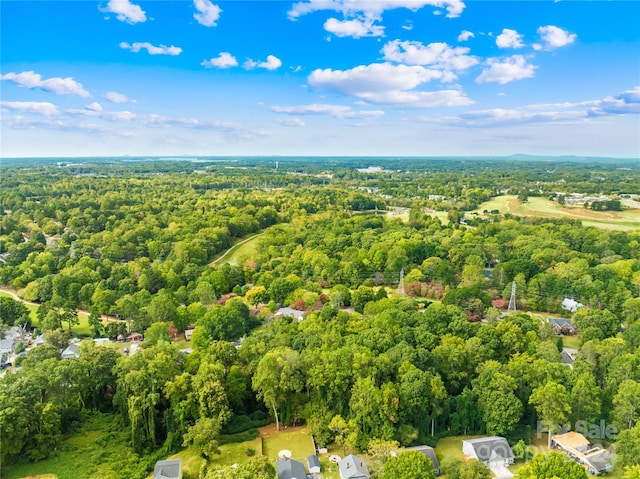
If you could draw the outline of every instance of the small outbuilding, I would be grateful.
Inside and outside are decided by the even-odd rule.
[[[153,479],[182,479],[181,460],[179,459],[174,459],[172,460],[165,460],[156,462],[155,466],[154,471]]]
[[[317,455],[310,455],[307,459],[308,466],[310,474],[320,473],[321,471],[321,465],[319,459]]]

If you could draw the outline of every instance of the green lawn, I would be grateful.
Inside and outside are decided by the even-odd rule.
[[[262,233],[260,233],[241,240],[217,258],[210,264],[217,265],[228,263],[233,265],[237,265],[239,258],[245,257],[253,255],[256,251],[256,247]]]
[[[490,211],[498,210],[500,214],[510,213],[515,215],[578,219],[586,226],[593,226],[598,228],[623,231],[635,230],[640,229],[640,210],[608,211],[594,211],[578,206],[561,206],[554,202],[542,197],[530,197],[527,203],[520,203],[514,195],[499,196],[479,205],[475,213],[482,215],[484,210]]]
[[[278,459],[278,453],[282,450],[290,450],[292,454],[292,458],[297,460],[306,464],[307,457],[315,453],[310,435],[306,427],[296,427],[284,429],[277,433],[274,426],[270,425],[260,429],[263,440],[263,455],[267,456],[272,462]]]

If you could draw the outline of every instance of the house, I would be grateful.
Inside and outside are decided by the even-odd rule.
[[[187,341],[191,341],[191,338],[194,331],[194,329],[188,329],[184,331],[185,339]]]
[[[439,464],[433,448],[426,445],[421,445],[423,446],[418,446],[405,448],[405,451],[412,451],[412,450],[420,452],[428,458],[432,463],[434,467],[437,477],[440,473]]]
[[[78,344],[76,343],[71,343],[66,349],[62,351],[61,356],[62,359],[78,359],[80,356],[79,349],[80,349]]]
[[[319,459],[317,455],[311,455],[307,457],[308,468],[309,466],[309,471],[311,474],[320,473],[321,471],[321,467]]]
[[[305,312],[288,307],[284,307],[279,309],[274,316],[276,318],[287,317],[291,317],[295,319],[300,322],[304,319]]]
[[[576,331],[576,327],[569,319],[564,319],[550,318],[548,321],[552,326],[556,335],[574,335]]]
[[[462,441],[463,454],[468,457],[487,464],[497,479],[505,479],[513,477],[513,474],[505,468],[513,463],[515,458],[512,450],[505,438],[495,436],[466,440]]]
[[[362,459],[358,456],[351,454],[339,461],[338,465],[341,479],[370,479],[370,474],[366,465]]]
[[[153,479],[182,479],[181,460],[179,459],[175,459],[171,460],[165,460],[156,462],[154,470]]]
[[[564,309],[572,313],[573,313],[579,308],[583,306],[582,304],[578,302],[571,298],[564,298],[564,299],[561,304]]]
[[[143,335],[140,333],[133,333],[126,337],[126,341],[130,342],[132,341],[134,342],[143,340]]]
[[[566,453],[572,459],[579,464],[587,468],[592,475],[598,475],[613,470],[612,462],[608,451],[596,445],[592,445],[586,437],[579,433],[571,431],[566,433],[558,435],[554,435],[551,440],[552,447]]]
[[[579,352],[578,350],[569,348],[563,348],[562,352],[561,353],[561,359],[562,363],[567,365],[571,368],[573,368],[573,364],[575,361]]]
[[[304,465],[301,463],[288,457],[284,457],[277,460],[276,464],[277,468],[277,475],[278,479],[307,479],[307,474]]]

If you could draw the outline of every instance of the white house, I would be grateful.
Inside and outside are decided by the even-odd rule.
[[[362,459],[358,456],[351,454],[341,460],[338,464],[341,479],[370,479],[370,474],[366,465]]]
[[[487,465],[498,479],[506,479],[514,476],[505,467],[513,464],[515,457],[511,448],[504,437],[492,436],[462,441],[463,454],[469,458],[475,459]]]

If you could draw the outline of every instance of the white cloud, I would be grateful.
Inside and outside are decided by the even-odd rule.
[[[43,80],[40,74],[30,71],[18,73],[11,72],[0,76],[0,80],[7,80],[12,82],[21,87],[32,89],[37,88],[42,90],[59,94],[72,94],[87,97],[91,95],[83,88],[82,84],[74,80],[70,77],[65,78],[55,77]]]
[[[396,90],[409,90],[429,81],[442,78],[443,73],[437,70],[425,68],[421,66],[395,65],[388,63],[376,63],[368,65],[363,65],[347,70],[317,69],[310,74],[308,80],[312,87],[322,90],[327,90],[349,95],[359,96],[364,92]]]
[[[450,74],[436,69],[428,69],[422,66],[396,65],[389,63],[379,63],[377,64],[363,65],[347,70],[317,69],[309,75],[308,81],[311,86],[319,90],[325,90],[356,97],[369,103],[395,107],[412,108],[428,108],[438,106],[446,106],[465,105],[473,103],[462,92],[455,90],[447,90],[427,92],[412,90],[432,80],[450,80]]]
[[[457,47],[453,48],[446,43],[439,42],[426,45],[416,41],[405,41],[396,40],[386,43],[381,51],[385,60],[414,65],[430,65],[439,69],[460,71],[477,64],[478,60],[474,57],[469,55],[469,48],[463,47]]]
[[[504,28],[501,34],[496,37],[496,45],[500,48],[511,48],[516,49],[524,47],[524,44],[522,43],[523,35],[512,29]]]
[[[617,115],[632,114],[636,115],[640,114],[640,86],[636,86],[635,88],[623,92],[613,97],[607,97],[599,101],[589,109],[589,115],[592,116]]]
[[[101,105],[97,102],[93,102],[84,107],[88,110],[93,111],[103,111],[103,109]]]
[[[110,92],[105,93],[104,98],[113,103],[126,103],[128,102],[135,103],[136,101],[128,98],[126,95],[116,92],[114,92],[110,91]]]
[[[420,91],[396,91],[372,92],[368,92],[361,95],[361,97],[370,103],[397,108],[427,108],[446,107],[463,106],[473,104],[473,101],[464,95],[464,93],[458,90],[441,90],[428,92]]]
[[[577,34],[571,33],[556,26],[550,25],[546,26],[542,26],[537,29],[537,33],[541,36],[542,44],[534,44],[533,46],[535,50],[550,50],[568,45],[573,43],[577,37]]]
[[[413,25],[411,21],[409,20],[407,23],[407,24],[401,26],[401,28],[407,31],[409,31],[413,30]]]
[[[4,108],[15,111],[24,112],[35,113],[46,116],[53,116],[59,113],[56,106],[52,103],[48,102],[34,102],[12,101],[1,101],[0,105]]]
[[[278,113],[293,115],[327,115],[341,119],[358,119],[378,117],[384,115],[384,112],[379,110],[368,110],[354,111],[351,107],[347,106],[328,104],[309,104],[311,105],[291,106],[272,106],[271,110]]]
[[[533,104],[515,108],[505,109],[499,108],[471,111],[452,118],[423,118],[422,121],[465,127],[507,127],[526,124],[578,124],[593,123],[595,118],[640,114],[640,85],[630,90],[624,91],[614,96],[609,96],[602,99],[576,102],[566,102],[542,104]]]
[[[462,30],[457,39],[460,42],[466,41],[470,39],[475,37],[475,35],[472,31]]]
[[[431,6],[440,9],[446,9],[447,13],[447,17],[452,18],[459,17],[466,5],[460,0],[376,0],[372,1],[352,0],[310,0],[295,3],[291,8],[288,13],[289,18],[294,20],[302,16],[316,11],[329,10],[343,13],[346,18],[354,17],[361,13],[373,17],[378,17],[386,10],[401,8],[405,8],[415,12],[425,6]]]
[[[120,48],[129,50],[134,53],[137,53],[144,49],[146,49],[149,55],[164,55],[177,56],[182,52],[182,48],[173,46],[169,46],[163,45],[155,46],[148,42],[135,42],[132,44],[125,42],[120,42]]]
[[[324,25],[325,30],[339,37],[351,37],[355,38],[368,37],[375,37],[384,36],[384,27],[380,25],[373,25],[376,19],[370,18],[347,20],[343,20],[341,21],[334,18],[329,18]]]
[[[247,59],[243,64],[243,68],[249,70],[259,68],[270,70],[275,70],[282,65],[282,61],[273,55],[268,55],[267,60],[263,62],[259,62],[251,59]]]
[[[103,12],[115,13],[118,20],[131,24],[146,22],[146,15],[140,6],[133,4],[128,0],[110,0]]]
[[[303,127],[307,124],[301,119],[297,117],[292,117],[290,118],[280,118],[276,119],[276,122],[283,126],[288,127]]]
[[[209,0],[194,0],[194,6],[197,11],[193,16],[198,22],[200,24],[208,27],[212,27],[217,25],[217,21],[222,11],[220,7],[214,4]]]
[[[237,66],[238,62],[236,58],[228,52],[220,52],[219,56],[209,59],[211,60],[204,60],[201,64],[202,66],[207,67],[228,68]]]
[[[498,59],[492,58],[487,60],[488,68],[484,69],[480,76],[476,78],[476,83],[483,83],[496,82],[501,84],[505,84],[515,80],[533,77],[537,66],[531,64],[527,64],[525,57],[521,55],[514,55],[507,58],[502,61]]]

